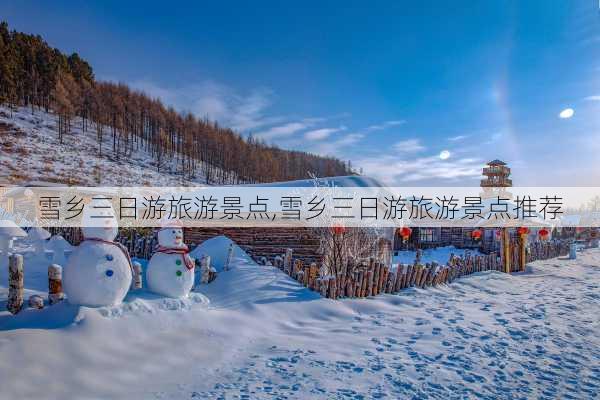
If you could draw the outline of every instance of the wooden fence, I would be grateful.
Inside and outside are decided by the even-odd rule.
[[[458,278],[475,273],[492,270],[504,272],[504,264],[501,256],[495,253],[484,255],[473,254],[468,252],[462,257],[452,255],[446,264],[439,264],[435,262],[422,264],[417,260],[412,264],[400,264],[392,268],[375,259],[357,261],[349,260],[337,274],[328,274],[325,266],[319,267],[314,263],[307,265],[300,260],[294,259],[290,248],[284,256],[275,258],[274,265],[282,270],[303,285],[327,298],[333,299],[344,298],[358,298],[374,296],[383,293],[396,293],[404,288],[417,287],[423,288],[452,282]],[[527,262],[561,256],[568,253],[569,243],[565,241],[551,241],[549,242],[537,242],[530,244],[527,254]],[[516,259],[511,264],[511,272],[519,271],[518,256],[519,258],[518,244],[512,246],[511,256]]]

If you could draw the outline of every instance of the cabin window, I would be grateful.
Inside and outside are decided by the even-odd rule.
[[[434,229],[432,228],[422,228],[418,231],[420,232],[420,241],[423,242],[434,242],[435,240]]]

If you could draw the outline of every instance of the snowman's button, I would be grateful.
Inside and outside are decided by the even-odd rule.
[[[180,261],[179,259],[175,261],[176,265],[181,265],[181,259]]]
[[[182,275],[182,271],[181,270],[177,270],[176,273],[177,276],[181,276]]]
[[[113,260],[113,256],[111,254],[107,254],[106,256],[106,260],[108,261],[112,261]]]
[[[114,272],[113,270],[109,269],[107,270],[106,270],[105,274],[107,274],[105,275],[109,277],[113,276]]]

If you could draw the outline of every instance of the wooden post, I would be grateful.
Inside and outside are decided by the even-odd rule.
[[[420,265],[415,265],[414,271],[413,274],[412,285],[410,286],[417,286],[419,281],[420,281],[420,277],[422,274],[422,272],[423,266],[419,264]]]
[[[318,274],[318,269],[316,263],[314,263],[314,262],[310,264],[309,281],[309,286],[311,289],[315,289],[316,281]]]
[[[362,290],[364,278],[364,271],[362,270],[361,269],[358,273],[358,277],[355,291],[356,297],[363,297],[362,294]]]
[[[142,267],[140,263],[136,261],[132,261],[133,271],[133,277],[131,285],[131,289],[134,290],[141,289],[142,287]]]
[[[389,274],[389,270],[387,266],[383,266],[383,264],[380,264],[381,268],[382,274],[380,274],[379,284],[379,288],[378,293],[384,292],[389,292],[387,289],[387,283]]]
[[[305,266],[303,269],[303,284],[305,287],[309,287],[310,275],[310,266]]]
[[[510,233],[507,227],[502,228],[502,250],[504,266],[504,273],[511,273],[511,263],[510,240]]]
[[[407,265],[399,263],[398,266],[398,274],[396,278],[396,282],[394,288],[394,292],[396,292],[402,289],[403,282],[407,271]]]
[[[278,269],[282,269],[283,265],[283,261],[282,257],[278,255],[274,259],[274,266],[278,268]]]
[[[367,280],[367,285],[366,289],[365,296],[366,297],[372,296],[373,290],[372,291],[373,281],[373,273],[372,269],[369,269],[367,272],[367,277],[366,282]]]
[[[391,273],[392,275],[391,266],[385,265],[382,266],[384,273],[382,281],[382,292],[387,286],[387,281],[389,280]]]
[[[14,254],[9,256],[9,289],[7,305],[7,310],[13,314],[17,314],[22,308],[24,300],[24,285],[23,262],[23,257],[19,254]]]
[[[210,279],[210,256],[206,255],[202,257],[201,262],[201,284],[205,284],[209,283]]]
[[[527,239],[528,234],[520,234],[519,237],[519,271],[524,272],[527,261],[526,257],[527,257],[526,253]]]
[[[291,275],[292,261],[292,252],[293,252],[291,248],[287,248],[286,251],[284,259],[284,271],[289,275]]]
[[[354,284],[353,280],[348,277],[346,280],[346,296],[351,298],[354,297]]]
[[[415,260],[415,264],[419,264],[421,263],[422,255],[422,251],[421,249],[417,249],[416,251]]]
[[[408,264],[408,270],[406,275],[405,280],[403,287],[406,288],[412,286],[412,281],[415,270],[415,266],[410,264]]]
[[[64,298],[64,294],[62,288],[62,266],[55,264],[51,264],[48,268],[48,296],[49,304],[52,305],[63,300]]]
[[[406,288],[410,286],[411,284],[411,278],[413,273],[414,267],[413,265],[409,264],[407,264],[407,271],[404,277],[403,284],[402,288]]]
[[[319,279],[320,291],[322,297],[328,297],[328,290],[329,282],[327,277],[325,277]]]
[[[332,278],[330,278],[330,296],[328,296],[332,299],[337,299],[337,285],[336,278],[334,277]]]
[[[439,278],[439,274],[440,270],[439,270],[437,262],[433,261],[432,264],[432,270],[428,279],[427,285],[432,286],[438,285],[437,284],[437,279]]]
[[[293,278],[298,280],[301,282],[300,278],[298,278],[298,274],[302,271],[302,264],[303,266],[302,260],[298,259],[296,259],[293,263],[293,267],[292,276]]]
[[[371,294],[375,296],[379,293],[379,283],[381,272],[381,266],[379,262],[373,262],[373,260],[372,259],[371,264],[373,271],[373,286]]]
[[[361,297],[366,297],[368,292],[367,293],[368,281],[368,271],[364,269],[363,274],[362,284],[361,293]]]
[[[223,269],[224,271],[228,271],[230,268],[231,262],[232,264],[234,249],[234,243],[230,243],[228,250],[227,256]]]

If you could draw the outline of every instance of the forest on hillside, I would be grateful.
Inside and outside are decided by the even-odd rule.
[[[115,158],[126,157],[136,149],[144,149],[152,155],[159,169],[168,162],[176,162],[178,172],[187,177],[206,176],[206,183],[227,184],[267,182],[352,174],[351,169],[341,160],[298,151],[284,150],[238,133],[220,125],[215,121],[200,119],[189,113],[181,113],[142,92],[134,90],[121,83],[96,81],[91,65],[75,53],[69,55],[49,46],[40,36],[10,31],[7,23],[0,24],[0,104],[13,108],[19,106],[30,107],[32,112],[40,109],[57,115],[59,141],[69,134],[76,117],[84,132],[92,123],[97,133],[99,154],[110,153]],[[103,147],[108,134],[112,145]]]

